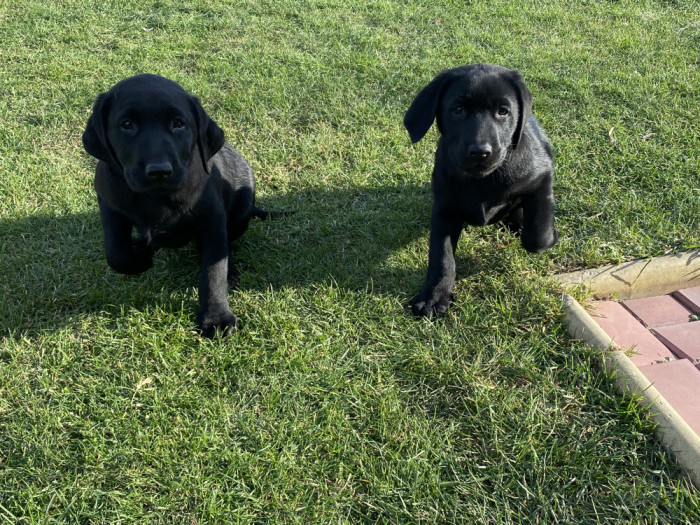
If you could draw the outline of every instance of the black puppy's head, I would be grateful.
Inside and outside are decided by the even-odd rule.
[[[465,172],[477,176],[488,175],[502,164],[510,150],[518,147],[532,108],[532,96],[518,72],[499,66],[487,64],[475,64],[442,71],[417,95],[405,115],[404,123],[413,143],[418,142],[427,132],[435,119],[451,163]]]
[[[181,187],[187,180],[191,162],[202,162],[204,171],[208,171],[207,162],[224,144],[224,133],[206,113],[197,98],[191,95],[175,82],[157,75],[143,74],[122,80],[97,98],[82,138],[85,149],[91,155],[111,165],[123,174],[129,187],[136,192],[151,192],[160,193],[173,191]],[[196,149],[199,153],[198,157],[193,156]]]

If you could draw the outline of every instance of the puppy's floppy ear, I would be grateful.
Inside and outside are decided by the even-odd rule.
[[[429,129],[436,117],[438,110],[441,97],[448,82],[453,76],[451,70],[445,70],[439,74],[426,86],[420,91],[406,112],[404,119],[404,124],[410,136],[412,142],[415,143],[422,139]]]
[[[197,124],[197,132],[198,134],[197,143],[204,169],[208,173],[209,171],[207,163],[209,159],[221,149],[225,142],[225,136],[223,131],[207,114],[203,108],[198,98],[191,96],[191,103]]]
[[[518,96],[519,110],[517,126],[513,136],[512,143],[514,149],[517,147],[522,136],[523,131],[531,114],[532,108],[532,95],[519,72],[515,70],[512,70],[510,80],[514,87]]]
[[[108,92],[99,94],[93,106],[92,113],[89,118],[85,129],[82,138],[83,145],[87,153],[98,159],[117,166],[121,165],[110,144],[107,135],[107,118],[111,105],[111,98]]]

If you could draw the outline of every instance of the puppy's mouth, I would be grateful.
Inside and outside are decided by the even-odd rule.
[[[467,160],[463,165],[465,172],[469,175],[475,177],[484,177],[489,175],[495,171],[499,167],[501,163],[500,162],[478,161]]]
[[[487,156],[479,157],[469,156],[461,159],[463,168],[467,174],[476,177],[484,177],[490,175],[500,167],[502,166],[506,156],[501,152],[494,152]]]
[[[168,163],[150,164],[143,168],[134,168],[130,170],[125,170],[125,177],[128,184],[133,191],[139,193],[150,193],[157,194],[170,193],[179,189],[183,186],[187,179],[187,170],[175,169]]]

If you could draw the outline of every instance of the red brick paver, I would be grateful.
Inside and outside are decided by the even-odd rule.
[[[697,366],[700,362],[700,322],[687,323],[659,328],[655,331],[658,338],[679,357],[688,359]],[[697,380],[700,381],[700,376]]]
[[[619,302],[611,301],[598,301],[592,303],[591,317],[613,340],[617,345],[624,349],[632,347],[636,354],[629,356],[631,360],[696,433],[700,435],[700,321],[695,316],[700,315],[700,286],[674,292],[673,294]]]
[[[691,312],[679,302],[669,295],[659,296],[623,301],[623,305],[629,310],[649,328],[655,328],[677,324],[690,321]]]
[[[700,314],[700,286],[689,288],[677,291],[672,294],[676,299],[695,314]]]
[[[700,371],[686,359],[681,359],[639,369],[652,382],[659,392],[673,407],[695,432],[700,435],[700,404],[698,400],[700,396]]]
[[[675,358],[671,351],[635,318],[621,303],[614,301],[599,301],[593,303],[593,308],[589,313],[599,326],[610,336],[614,343],[623,349],[633,348],[635,353],[629,356],[632,362],[639,367],[645,366]]]

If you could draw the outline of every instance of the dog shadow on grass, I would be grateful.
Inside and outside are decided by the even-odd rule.
[[[420,185],[399,183],[389,186],[312,189],[278,195],[264,195],[258,198],[258,206],[271,211],[295,211],[290,215],[262,221],[253,219],[245,235],[233,243],[231,251],[232,289],[265,291],[270,288],[307,287],[332,282],[346,289],[393,295],[406,302],[418,291],[425,276],[431,199],[428,181]],[[99,217],[96,209],[90,212],[61,215],[38,215],[0,222],[2,245],[0,263],[0,334],[4,335],[60,328],[77,315],[93,312],[111,312],[117,317],[121,309],[143,309],[196,310],[196,290],[199,273],[199,258],[193,244],[178,250],[161,250],[155,255],[153,268],[138,276],[119,275],[109,268],[104,257]],[[478,271],[479,263],[459,255],[458,272],[462,274]]]

